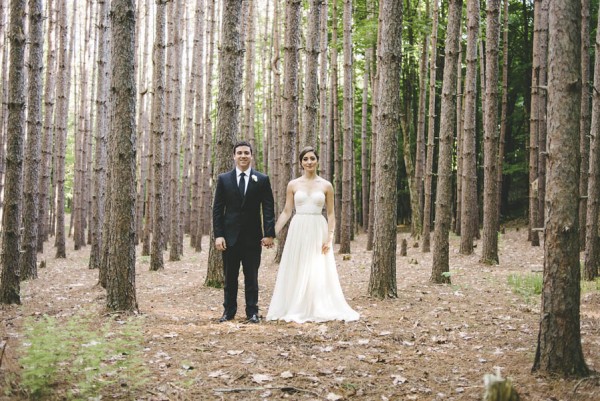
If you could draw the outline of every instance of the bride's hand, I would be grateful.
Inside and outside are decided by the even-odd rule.
[[[327,252],[329,252],[331,246],[331,242],[328,241],[322,245],[322,252],[323,254],[327,254]]]

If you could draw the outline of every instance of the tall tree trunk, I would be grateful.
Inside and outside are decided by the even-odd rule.
[[[435,126],[436,72],[438,25],[439,0],[434,0],[433,12],[432,33],[430,43],[431,50],[430,55],[429,99],[429,116],[428,135],[426,148],[427,150],[425,174],[424,195],[423,232],[422,252],[429,252],[431,247],[432,194],[433,180],[433,162],[434,152]]]
[[[381,31],[381,40],[378,48],[379,92],[378,126],[379,137],[377,141],[378,166],[377,173],[374,234],[374,245],[369,284],[369,295],[379,298],[397,298],[396,267],[396,240],[397,191],[389,189],[396,187],[397,169],[397,134],[400,129],[400,115],[401,105],[400,92],[402,36],[402,2],[398,0],[380,0],[379,27]]]
[[[455,156],[456,160],[455,205],[451,230],[458,235],[460,235],[461,214],[462,204],[461,200],[462,196],[462,183],[463,153],[463,124],[464,120],[463,103],[464,96],[463,87],[463,74],[462,70],[463,62],[463,52],[462,39],[460,39],[459,44],[457,62],[457,80],[456,84],[457,88],[456,109],[456,147]],[[460,34],[462,38],[462,22]]]
[[[170,244],[169,261],[179,261],[182,253],[182,247],[180,243],[180,204],[179,200],[180,186],[180,160],[179,156],[180,152],[181,132],[181,78],[182,70],[181,66],[182,52],[182,41],[180,33],[181,19],[182,0],[178,0],[173,3],[174,10],[172,15],[173,21],[176,26],[171,32],[173,32],[173,54],[171,58],[167,53],[167,65],[171,64],[171,80],[167,86],[171,88],[171,92],[172,96],[168,99],[169,104],[166,106],[171,108],[171,120],[166,120],[170,127],[170,137],[171,135],[170,148],[166,151],[170,152],[170,169],[169,174],[170,178],[169,193],[170,208],[169,209],[170,223],[169,240]]]
[[[211,195],[209,183],[211,182],[212,150],[213,127],[212,116],[212,97],[213,79],[214,55],[216,47],[215,42],[216,27],[215,12],[215,0],[209,0],[209,7],[210,23],[207,24],[207,35],[210,46],[207,55],[208,62],[206,76],[206,83],[204,119],[204,131],[203,170],[203,178],[201,187],[202,191],[201,202],[199,231],[197,235],[201,241],[202,234],[210,234],[210,224],[212,213]],[[197,246],[195,250],[199,251],[201,247]]]
[[[424,192],[424,185],[423,180],[426,160],[425,155],[425,139],[426,117],[427,83],[428,58],[429,52],[429,34],[424,32],[422,42],[422,49],[419,68],[419,92],[416,142],[415,165],[415,181],[417,185],[417,194],[421,219],[419,223],[420,225],[420,236],[423,232]],[[425,16],[429,19],[429,0],[426,0],[426,5]]]
[[[57,93],[57,108],[55,118],[56,144],[55,143],[56,157],[56,238],[55,242],[57,258],[66,258],[65,231],[65,158],[67,143],[67,130],[69,103],[70,83],[70,49],[74,45],[67,40],[68,29],[67,20],[67,9],[66,0],[61,0],[59,14],[59,24],[60,36],[58,66]],[[73,10],[73,17],[77,13]]]
[[[580,194],[579,209],[580,243],[581,248],[585,250],[586,244],[586,225],[587,205],[590,198],[587,192],[590,167],[590,125],[591,121],[590,110],[590,98],[591,94],[590,79],[590,0],[581,0],[581,77],[582,87],[580,104],[581,110],[580,121],[579,125],[580,129],[580,153],[581,157],[579,190]]]
[[[362,106],[361,115],[361,207],[361,222],[362,228],[366,233],[368,228],[370,208],[369,195],[369,153],[370,149],[368,131],[368,98],[370,78],[370,67],[373,50],[370,46],[365,52],[365,70],[363,78]]]
[[[319,37],[320,35],[321,13],[323,0],[310,0],[310,9],[307,20],[306,47],[305,89],[304,92],[303,117],[303,124],[302,137],[300,141],[302,147],[309,146],[317,147],[317,130],[319,99],[319,94],[318,81],[320,45]]]
[[[25,108],[26,104],[25,73],[25,15],[24,11],[26,6],[25,0],[10,0],[10,14],[9,33],[10,49],[8,91],[9,98],[8,105],[5,193],[2,217],[2,238],[0,262],[2,268],[0,284],[0,304],[20,304],[20,273],[19,268],[20,252],[21,189],[23,178],[22,170],[23,158],[23,140],[25,136]]]
[[[579,199],[579,169],[578,160],[579,154],[580,72],[580,3],[563,0],[550,1],[549,13],[548,142],[547,203],[545,226],[544,257],[544,273],[542,295],[540,328],[533,370],[570,376],[587,376],[589,372],[582,352],[580,328],[580,278],[578,213]]]
[[[29,96],[27,104],[28,112],[26,156],[25,157],[23,223],[24,227],[23,244],[23,253],[21,257],[21,280],[37,278],[37,251],[38,215],[39,206],[38,193],[40,159],[41,155],[40,141],[42,133],[42,97],[43,87],[42,83],[43,61],[43,13],[42,0],[30,0],[29,7],[29,39],[30,43],[29,52]]]
[[[504,0],[503,23],[503,65],[502,88],[501,120],[500,125],[499,151],[498,160],[498,185],[497,198],[499,221],[502,214],[503,173],[503,169],[505,149],[507,124],[508,94],[508,21],[508,0]]]
[[[532,246],[539,246],[539,234],[537,230],[539,226],[539,219],[538,188],[539,184],[538,175],[538,165],[539,149],[538,145],[539,133],[539,128],[542,123],[540,115],[540,109],[539,105],[540,101],[540,44],[541,5],[543,0],[535,0],[534,7],[534,22],[533,45],[532,67],[531,90],[530,134],[529,147],[529,238]]]
[[[449,235],[451,220],[452,196],[452,160],[454,131],[456,124],[456,108],[455,104],[456,92],[457,59],[458,57],[462,6],[462,0],[449,0],[448,17],[445,51],[445,59],[441,103],[437,188],[436,188],[434,245],[432,259],[432,270],[430,281],[437,283],[450,283],[450,278],[447,273],[449,269]]]
[[[109,135],[109,149],[111,162],[111,227],[109,265],[109,272],[107,284],[107,306],[109,310],[122,311],[137,311],[135,276],[135,204],[136,182],[136,124],[135,34],[136,16],[134,0],[112,0],[111,14],[112,36],[112,66],[111,93],[114,104],[114,114]]]
[[[255,0],[245,0],[245,6],[249,11],[243,17],[246,26],[245,39],[246,44],[245,65],[244,73],[245,75],[245,98],[242,134],[242,138],[248,140],[252,146],[254,153],[255,165],[260,159],[254,131],[255,113],[255,66],[256,28],[256,7]]]
[[[295,143],[297,136],[298,108],[298,84],[299,50],[301,43],[301,32],[300,27],[302,2],[299,0],[287,0],[286,5],[286,27],[284,37],[284,77],[282,119],[283,128],[282,135],[282,150],[291,150],[291,155],[296,155]],[[287,183],[293,178],[293,169],[292,160],[296,157],[283,157],[281,165],[279,199],[281,204],[285,204],[285,199]],[[280,259],[287,234],[288,223],[278,234],[279,239],[277,257],[278,262]]]
[[[97,73],[96,113],[95,126],[95,150],[93,184],[92,220],[91,224],[92,236],[92,241],[89,264],[90,269],[100,268],[102,259],[103,239],[103,222],[105,217],[107,168],[107,139],[109,119],[109,110],[108,89],[110,85],[110,35],[109,20],[110,0],[99,1],[98,14],[98,40]]]
[[[498,134],[498,55],[500,23],[499,25],[500,0],[487,0],[486,58],[486,94],[484,122],[485,126],[484,133],[484,190],[482,251],[481,262],[488,264],[499,264],[498,245],[498,229],[499,231],[497,197],[498,187],[497,183],[498,167],[498,145],[499,141]]]
[[[467,0],[467,36],[466,59],[467,65],[466,69],[464,109],[464,131],[462,137],[462,158],[463,162],[462,171],[461,205],[460,254],[469,255],[473,253],[473,242],[476,235],[475,230],[478,225],[478,215],[473,213],[477,200],[476,142],[477,138],[476,126],[477,106],[477,46],[480,12],[479,0]]]
[[[342,175],[342,200],[340,242],[339,253],[351,253],[352,219],[352,171],[354,126],[353,83],[352,32],[352,0],[344,0],[343,21],[344,73],[344,90],[343,106],[344,110],[343,127],[343,149],[342,156],[343,160]]]
[[[241,109],[243,69],[243,51],[244,47],[241,30],[242,26],[242,0],[224,0],[222,19],[222,42],[219,63],[219,88],[217,112],[217,130],[214,177],[231,169],[232,152],[239,128]],[[222,287],[223,281],[223,261],[220,252],[213,247],[214,239],[214,233],[211,228],[208,267],[205,285],[211,287]]]
[[[332,33],[331,56],[331,126],[329,138],[333,143],[332,149],[333,149],[331,176],[334,189],[334,199],[335,219],[341,223],[342,211],[342,176],[343,178],[341,149],[342,143],[342,133],[340,132],[339,121],[338,82],[339,75],[338,70],[338,14],[337,9],[338,0],[332,0]],[[342,224],[336,224],[335,231],[334,242],[340,244]]]
[[[7,114],[8,92],[7,88],[8,84],[8,74],[7,72],[9,63],[8,42],[6,36],[8,29],[6,28],[8,15],[7,10],[9,1],[3,1],[0,5],[0,90],[0,149],[4,149],[5,145],[7,129]],[[0,152],[0,192],[3,192],[3,187],[5,168],[5,152]],[[2,201],[0,198],[0,210],[2,207]]]
[[[165,87],[166,83],[165,70],[165,48],[166,0],[156,0],[155,30],[153,68],[153,83],[154,91],[152,101],[152,145],[154,180],[152,244],[150,267],[151,272],[164,269],[163,251],[164,247],[164,198],[163,193],[165,189],[164,180],[164,163],[165,153],[164,142],[166,122],[165,115]]]
[[[55,101],[55,83],[56,49],[53,41],[56,28],[55,13],[53,7],[53,0],[48,1],[47,15],[48,25],[46,42],[48,47],[46,52],[46,56],[43,100],[44,104],[43,113],[43,135],[41,147],[41,173],[39,183],[39,207],[38,220],[39,218],[37,249],[38,252],[43,252],[44,242],[48,239],[49,227],[50,179],[52,168],[52,158],[53,128],[52,123]]]
[[[372,100],[371,147],[370,182],[370,191],[369,196],[370,202],[375,208],[376,200],[377,157],[377,142],[379,127],[379,95],[380,69],[377,68],[373,78],[372,86],[373,88]],[[374,209],[370,211],[367,235],[367,242],[366,249],[369,251],[373,250],[374,238],[375,210]],[[381,29],[378,29],[377,46],[379,48],[381,44]],[[372,65],[377,66],[375,58]],[[381,12],[381,2],[379,11]]]
[[[330,150],[328,146],[329,140],[328,136],[329,132],[328,107],[328,88],[327,84],[328,70],[328,28],[327,24],[328,20],[328,0],[322,0],[320,3],[321,10],[320,15],[321,20],[320,25],[320,57],[319,100],[320,111],[319,122],[320,144],[320,155],[321,161],[320,165],[321,175],[330,182],[332,179],[329,160]]]
[[[547,136],[547,80],[548,50],[548,18],[549,0],[543,0],[541,11],[540,42],[539,40],[540,52],[539,85],[542,90],[539,93],[539,99],[538,104],[540,120],[538,139],[539,154],[538,161],[538,227],[544,227],[545,211],[546,175],[546,158],[547,152],[546,148]]]
[[[591,117],[589,178],[587,190],[587,205],[585,250],[584,265],[584,280],[594,280],[598,275],[598,264],[600,261],[600,239],[598,235],[599,226],[598,221],[599,217],[600,187],[600,92],[596,90],[592,90],[592,113]],[[596,33],[594,75],[593,88],[600,88],[600,25],[598,25]]]
[[[201,195],[202,183],[204,179],[202,174],[204,141],[211,141],[205,136],[203,113],[205,108],[204,99],[204,60],[205,5],[205,0],[197,0],[195,14],[195,28],[192,61],[192,72],[195,92],[194,125],[193,129],[194,141],[193,173],[192,180],[192,200],[190,232],[190,242],[192,247],[196,249],[201,249],[201,244],[202,232],[200,228],[201,220]]]

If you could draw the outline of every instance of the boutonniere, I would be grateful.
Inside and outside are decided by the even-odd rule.
[[[251,177],[251,178],[254,182],[258,182],[256,181],[258,180],[256,175],[252,174]]]

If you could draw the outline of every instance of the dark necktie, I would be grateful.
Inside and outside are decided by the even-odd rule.
[[[239,185],[239,190],[240,194],[242,197],[243,199],[245,192],[245,174],[243,171],[240,175],[239,182],[238,187]]]

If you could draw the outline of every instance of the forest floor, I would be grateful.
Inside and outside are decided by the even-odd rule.
[[[459,255],[459,238],[451,234],[450,259],[451,285],[430,284],[431,253],[422,253],[413,240],[408,238],[408,255],[397,257],[397,299],[379,300],[367,296],[372,252],[365,251],[366,235],[360,234],[353,243],[350,258],[336,253],[337,266],[347,301],[362,315],[358,322],[292,323],[263,321],[259,324],[247,324],[239,314],[233,322],[217,323],[222,311],[222,290],[204,287],[208,242],[204,240],[202,253],[194,253],[187,247],[182,261],[167,262],[164,272],[149,272],[149,257],[139,257],[136,268],[137,296],[140,313],[132,319],[141,334],[136,353],[143,368],[142,373],[120,371],[117,385],[107,386],[95,397],[84,399],[187,400],[257,400],[261,399],[320,400],[481,400],[484,394],[483,375],[497,372],[511,379],[522,400],[600,400],[600,381],[596,375],[584,380],[542,376],[531,372],[536,348],[539,323],[540,296],[517,293],[509,283],[509,275],[521,282],[542,271],[544,247],[530,247],[526,230],[512,227],[500,236],[500,265],[488,266],[479,263],[480,245],[472,256]],[[64,328],[78,314],[87,314],[93,326],[100,327],[112,320],[126,325],[127,317],[105,313],[105,291],[96,286],[98,272],[87,269],[89,248],[74,251],[70,242],[67,259],[55,260],[52,246],[48,246],[44,255],[47,267],[39,271],[39,279],[21,284],[22,305],[0,307],[0,345],[6,343],[0,370],[0,400],[24,399],[21,357],[25,351],[25,327],[50,315]],[[583,350],[588,367],[592,370],[600,370],[600,285],[586,283],[583,288],[581,302],[581,327]],[[266,314],[278,267],[274,262],[275,250],[265,250],[259,275],[261,315]],[[73,385],[64,362],[57,367],[63,378],[48,389],[43,399],[77,398],[77,390],[69,397],[67,391]],[[240,283],[240,304],[243,312],[243,287]],[[103,364],[109,364],[112,357],[104,355]],[[399,241],[408,235],[400,232]]]

